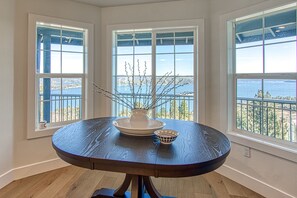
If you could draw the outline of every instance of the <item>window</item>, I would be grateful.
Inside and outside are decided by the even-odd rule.
[[[131,91],[130,86],[133,72],[129,72],[134,70],[135,78],[134,83],[136,91],[142,95],[137,102],[141,104],[145,102],[146,98],[153,92],[157,94],[157,99],[159,94],[163,95],[162,99],[156,102],[157,108],[153,110],[151,117],[188,120],[196,120],[197,108],[196,100],[197,102],[197,86],[195,85],[197,81],[197,69],[196,50],[197,34],[195,28],[189,29],[181,29],[157,30],[148,30],[114,31],[114,50],[113,54],[114,70],[114,88],[121,96],[132,100]],[[164,94],[161,90],[166,86],[166,83],[161,84],[163,75],[169,75],[166,81],[172,81],[177,87],[180,82],[188,84],[173,89],[169,92]],[[118,116],[127,116],[129,113],[128,109],[122,105],[114,104],[114,113]],[[148,78],[142,82],[141,77],[145,75]],[[158,87],[153,90],[152,87]]]
[[[34,98],[29,94],[29,101],[34,101],[34,122],[28,124],[36,131],[41,131],[64,125],[68,123],[87,118],[87,105],[92,101],[87,98],[91,95],[88,88],[89,84],[87,80],[93,79],[88,71],[92,67],[88,61],[89,53],[88,48],[89,36],[88,32],[90,29],[75,23],[70,24],[65,21],[57,20],[51,18],[38,16],[34,15],[30,15],[31,28],[35,30],[29,36],[29,42],[35,47],[31,49],[34,57],[33,62],[31,58],[29,62],[30,71],[29,78],[32,76],[35,82],[29,81],[29,89],[34,87]]]
[[[282,9],[276,9],[231,21],[232,25],[230,27],[232,33],[229,35],[232,42],[232,52],[230,62],[233,66],[233,87],[234,91],[233,104],[233,126],[235,130],[248,132],[288,142],[297,143],[297,134],[296,125],[297,121],[296,114],[297,80],[296,47],[296,5]]]

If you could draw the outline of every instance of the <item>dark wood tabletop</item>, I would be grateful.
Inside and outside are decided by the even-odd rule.
[[[115,117],[107,117],[80,121],[61,128],[52,136],[52,144],[58,155],[65,161],[78,166],[93,169],[125,173],[128,175],[135,175],[161,177],[182,177],[198,175],[212,171],[222,165],[230,151],[230,142],[224,134],[210,127],[193,122],[186,121],[159,119],[167,124],[164,128],[178,131],[180,135],[177,138],[171,145],[164,145],[159,142],[155,136],[143,137],[128,136],[120,133],[112,124],[112,121],[116,119]]]

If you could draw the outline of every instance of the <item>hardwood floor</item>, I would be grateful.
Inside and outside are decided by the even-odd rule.
[[[0,198],[25,198],[29,197],[44,198],[84,198],[90,197],[95,190],[101,188],[117,188],[122,182],[124,178],[124,174],[92,170],[85,169],[73,166],[63,168],[36,175],[30,177],[15,181],[0,190]],[[261,198],[263,197],[250,190],[214,172],[201,176],[182,178],[153,178],[154,184],[162,195],[175,196],[179,198],[257,198]]]

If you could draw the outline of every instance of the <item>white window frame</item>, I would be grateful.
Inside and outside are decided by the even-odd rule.
[[[220,75],[220,129],[227,134],[230,140],[241,145],[256,149],[284,159],[290,160],[297,163],[297,144],[286,141],[280,140],[249,132],[240,130],[236,130],[235,115],[236,110],[234,109],[236,100],[233,99],[236,97],[236,87],[234,87],[234,69],[233,65],[234,61],[233,41],[232,36],[232,20],[246,16],[250,16],[256,13],[260,13],[267,10],[292,7],[291,6],[296,5],[296,1],[286,0],[283,2],[273,2],[273,1],[261,3],[256,6],[253,6],[235,11],[221,16],[220,21],[220,65],[221,70]],[[270,75],[274,78],[274,73]],[[244,74],[241,74],[242,77]]]
[[[199,67],[195,67],[194,71],[197,77],[196,80],[194,77],[194,91],[198,90],[197,96],[194,99],[196,114],[194,121],[205,124],[205,69],[204,59],[205,55],[204,50],[205,43],[204,36],[204,19],[194,19],[192,20],[166,21],[155,22],[139,23],[127,24],[111,25],[107,26],[107,76],[110,76],[110,79],[112,79],[113,74],[114,70],[114,66],[112,60],[113,41],[114,35],[112,34],[116,31],[135,30],[135,31],[142,30],[152,30],[150,31],[159,30],[176,30],[181,28],[186,30],[187,29],[196,29],[196,33],[198,37],[198,41],[197,46],[194,46],[194,55],[197,56],[194,65]],[[112,91],[113,82],[110,80],[107,80],[107,89]],[[107,113],[112,114],[112,103],[109,101],[108,106]]]
[[[162,27],[162,30],[158,29],[149,30],[145,31],[141,30],[125,31],[124,32],[118,31],[112,33],[115,35],[114,38],[116,37],[116,33],[127,33],[150,32],[152,35],[152,39],[151,37],[152,43],[152,47],[151,54],[149,54],[153,57],[151,58],[152,66],[152,79],[156,78],[156,72],[157,68],[156,61],[156,56],[161,54],[156,53],[156,34],[160,33],[185,32],[193,32],[194,34],[193,52],[184,52],[187,53],[192,53],[193,55],[193,71],[194,85],[193,89],[194,93],[193,100],[194,98],[193,105],[193,111],[194,109],[193,116],[193,121],[197,121],[198,108],[197,103],[198,94],[197,93],[197,62],[197,36],[198,38],[197,32],[197,28],[188,28],[190,27],[185,28],[179,27],[180,28],[163,29]],[[114,72],[113,76],[117,76],[116,72],[116,68],[115,68],[117,63],[113,63],[113,72]],[[117,104],[113,105],[113,115],[117,114],[116,113],[116,105]],[[175,56],[180,54],[175,52],[173,52],[175,53],[169,52],[171,53],[163,53],[166,54],[172,54]],[[178,75],[171,75],[173,74],[169,75],[174,78],[176,78],[180,76]],[[155,118],[155,109],[152,110],[152,114]],[[138,54],[133,54],[133,56],[136,56],[140,54]],[[176,96],[179,94],[173,94]],[[176,62],[175,64],[174,62],[175,66],[176,68]],[[187,75],[184,76],[188,77]],[[118,55],[121,56],[121,54]],[[116,59],[113,60],[116,61]],[[155,86],[155,84],[152,85]],[[182,76],[184,75],[179,75]]]
[[[51,126],[44,129],[37,129],[36,126],[38,122],[38,109],[37,105],[38,101],[36,94],[38,93],[38,88],[36,80],[41,77],[50,77],[46,74],[37,74],[35,66],[36,66],[36,35],[37,23],[56,24],[64,26],[75,27],[85,29],[87,30],[86,41],[87,58],[85,61],[86,68],[84,68],[84,74],[62,74],[64,75],[57,74],[57,77],[67,76],[68,77],[78,77],[82,78],[82,119],[92,118],[94,113],[93,110],[93,104],[94,100],[92,84],[94,77],[94,63],[93,59],[94,55],[94,25],[92,24],[85,23],[68,20],[57,18],[38,15],[32,14],[28,14],[28,70],[27,113],[27,137],[28,139],[48,136],[52,135],[55,131],[64,125],[75,121],[63,122],[59,124],[54,124]],[[52,78],[55,74],[49,76]]]

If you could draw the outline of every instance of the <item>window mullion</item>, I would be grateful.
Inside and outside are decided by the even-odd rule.
[[[234,22],[232,22],[232,28],[231,49],[232,47],[231,54],[231,65],[234,67],[231,67],[231,71],[233,78],[233,83],[232,81],[233,86],[232,95],[233,93],[232,106],[235,107],[231,109],[233,109],[232,116],[232,120],[236,120],[237,118],[237,82],[236,65],[237,67],[236,58],[236,44],[235,40],[236,34],[236,23]],[[232,130],[237,129],[237,123],[232,121]]]
[[[151,55],[152,61],[152,74],[151,79],[152,87],[156,87],[157,86],[156,83],[156,31],[152,31],[152,57]],[[155,93],[152,93],[152,100],[155,101],[156,97],[156,90],[154,91]],[[155,118],[156,116],[156,109],[153,109],[152,112],[152,117]]]
[[[173,44],[174,46],[173,51],[174,49],[173,54],[174,62],[173,60],[174,65],[174,69],[173,73],[174,77],[173,75],[174,80],[174,84],[173,84],[175,88],[176,86],[176,39],[175,34],[177,33],[173,32],[174,33],[173,36],[174,34],[173,39]],[[174,118],[175,120],[177,115],[175,115],[177,111],[175,108],[177,107],[177,103],[176,99],[173,100],[174,116]],[[174,91],[173,95],[174,93],[174,97],[175,99],[176,97],[176,89],[174,88],[173,92]]]
[[[243,74],[239,73],[241,74],[235,74],[236,78],[245,79],[288,79],[297,80],[297,75],[294,73],[268,73],[264,74],[260,73],[253,73]]]
[[[62,95],[63,84],[62,80],[63,68],[63,51],[62,47],[63,43],[63,32],[62,27],[61,25],[60,34],[60,73],[61,71],[60,83],[61,87],[60,88],[59,105],[59,122],[62,122],[63,121],[62,117],[63,119],[63,103],[64,101],[62,99],[63,96]],[[55,113],[54,112],[56,118],[56,111]]]
[[[265,33],[265,18],[263,15],[262,20],[262,47],[263,63],[262,67],[263,71],[263,77],[265,76],[266,72],[266,62],[265,57],[266,59],[265,48],[265,42],[266,38]],[[264,95],[264,78],[262,78],[261,81],[261,89],[262,93],[261,98],[261,109],[263,109]],[[260,134],[263,134],[264,129],[263,131],[264,126],[261,124],[259,128],[260,128]],[[263,116],[263,111],[261,111],[260,118],[261,122],[264,123]],[[254,110],[254,107],[253,108]]]
[[[117,79],[118,78],[117,71],[117,67],[118,61],[117,63],[118,57],[118,37],[117,33],[113,33],[112,37],[113,36],[114,37],[113,42],[115,42],[113,46],[114,46],[114,53],[116,54],[112,54],[112,58],[113,58],[112,62],[114,62],[113,66],[112,70],[113,68],[112,76],[113,74],[112,78],[113,84],[112,86],[117,90],[118,90],[118,86]],[[114,112],[114,115],[118,116],[119,112],[118,108],[119,106],[115,101],[112,106],[114,107],[113,114]],[[115,90],[111,91],[114,92],[114,91]]]

